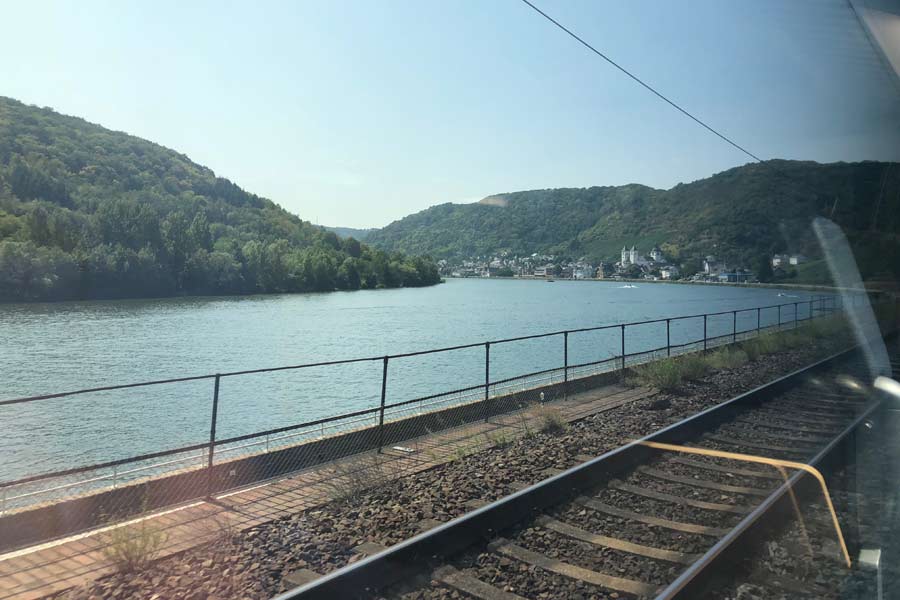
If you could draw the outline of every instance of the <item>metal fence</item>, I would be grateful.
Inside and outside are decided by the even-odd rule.
[[[208,382],[210,389],[209,438],[199,443],[93,464],[29,475],[0,482],[0,516],[46,503],[116,488],[137,482],[193,474],[181,484],[189,488],[172,494],[172,501],[199,497],[299,469],[332,458],[385,447],[435,431],[509,412],[530,402],[543,399],[546,391],[553,400],[586,388],[583,384],[598,376],[621,371],[644,362],[740,341],[766,331],[798,326],[801,322],[846,308],[840,296],[826,296],[805,300],[759,307],[566,330],[407,353],[203,375],[85,389],[0,401],[0,419],[8,407],[107,391],[140,388],[186,382]],[[313,420],[230,437],[218,435],[220,388],[223,380],[280,372],[348,365],[368,362],[380,367],[380,400],[377,406]],[[389,365],[406,358],[445,354],[463,350],[483,353],[483,382],[397,402],[388,403]],[[492,352],[502,345],[539,339],[557,346],[559,366],[499,379],[492,378]],[[573,339],[591,334],[611,335],[619,347],[609,357],[577,363],[569,353]],[[239,472],[244,461],[262,456],[277,457],[269,463],[255,462],[248,472]],[[320,441],[339,438],[341,443],[324,452]],[[647,339],[660,340],[660,344],[645,348]],[[865,302],[868,298],[861,296],[853,302]]]

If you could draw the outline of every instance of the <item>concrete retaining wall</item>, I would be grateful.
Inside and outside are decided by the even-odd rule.
[[[543,391],[546,403],[563,398],[568,384],[568,393],[576,393],[621,380],[622,373],[617,371],[579,378],[566,384],[558,383],[464,404],[384,423],[383,430],[376,426],[363,428],[273,451],[246,456],[215,464],[212,469],[199,468],[136,482],[6,515],[0,518],[0,551],[6,551],[83,531],[110,522],[120,521],[142,512],[175,505],[202,497],[284,475],[309,467],[383,446],[388,447],[421,436],[478,421],[493,416],[508,413],[536,402]]]

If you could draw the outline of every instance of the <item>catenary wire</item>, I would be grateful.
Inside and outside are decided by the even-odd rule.
[[[763,162],[763,160],[712,127],[667,97],[650,85],[597,49],[528,0],[520,0],[525,4],[601,58],[674,108],[707,130],[748,156],[759,162]]]

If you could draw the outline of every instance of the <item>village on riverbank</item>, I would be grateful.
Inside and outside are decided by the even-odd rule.
[[[741,265],[731,264],[712,255],[708,255],[694,265],[683,262],[678,264],[656,244],[645,256],[633,245],[629,248],[623,245],[619,262],[606,261],[594,262],[583,256],[575,260],[559,256],[535,253],[525,256],[511,255],[504,252],[488,257],[476,257],[459,261],[440,260],[437,264],[443,277],[498,277],[583,280],[594,279],[668,281],[685,281],[711,283],[756,283],[777,280],[788,280],[797,275],[795,267],[808,263],[809,259],[801,254],[774,254],[768,262],[768,269],[758,267],[755,271]]]

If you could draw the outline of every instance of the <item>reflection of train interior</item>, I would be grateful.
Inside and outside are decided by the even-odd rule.
[[[769,598],[900,598],[900,414],[900,303],[895,285],[883,280],[876,287],[862,281],[850,244],[841,229],[826,219],[816,218],[811,226],[834,280],[837,296],[809,311],[809,323],[789,325],[797,343],[826,345],[826,340],[841,339],[837,351],[819,361],[620,448],[561,473],[390,549],[374,549],[371,557],[285,594],[284,598],[322,598],[353,594],[366,587],[388,588],[387,598],[433,597],[409,591],[438,584],[473,597],[512,600],[525,597],[511,592],[506,567],[521,563],[532,569],[534,585],[562,587],[574,579],[594,589],[615,589],[615,598],[636,597],[751,600]],[[636,557],[676,565],[664,573],[642,570]],[[414,575],[427,555],[432,581],[424,584]],[[615,566],[622,576],[612,577],[597,571]]]
[[[112,19],[109,34],[89,35],[49,10],[36,21],[62,23],[55,35],[23,35],[23,56],[67,41],[61,29],[117,47],[105,62],[147,82],[126,86],[98,73],[93,91],[158,89],[191,119],[194,140],[271,132],[273,143],[245,138],[238,161],[268,180],[283,159],[296,172],[284,187],[308,204],[319,184],[336,206],[345,193],[357,207],[473,197],[454,184],[504,186],[511,175],[539,188],[435,205],[376,229],[320,228],[157,145],[0,96],[0,303],[0,373],[0,599],[325,600],[900,600],[900,0],[834,0],[670,3],[522,2],[351,2],[230,4],[211,12],[179,6],[177,19],[146,3],[116,3],[116,9],[158,19],[166,41],[210,37],[210,53],[172,52],[140,18],[137,36]],[[630,183],[629,159],[644,173],[731,166],[705,179]],[[122,69],[132,41],[159,69]],[[168,81],[199,82],[216,93],[189,99]],[[235,62],[238,53],[265,78],[250,80]],[[58,75],[79,70],[59,67],[44,85],[65,89]],[[594,79],[593,61],[620,79]],[[667,112],[657,122],[640,98]],[[70,169],[69,188],[49,176]],[[279,99],[283,80],[299,86]],[[41,71],[19,59],[21,73]]]
[[[284,598],[320,598],[401,584],[388,598],[438,598],[415,591],[437,585],[468,597],[516,599],[533,596],[507,572],[516,565],[530,573],[527,580],[535,591],[568,589],[572,597],[637,597],[746,600],[814,598],[867,599],[900,598],[900,303],[898,281],[900,258],[895,231],[900,209],[898,177],[888,171],[881,174],[880,193],[862,199],[870,222],[857,227],[835,224],[838,205],[814,218],[808,233],[827,266],[838,294],[822,323],[808,325],[814,333],[801,344],[822,344],[824,329],[846,336],[848,344],[829,358],[541,482],[454,521],[286,594]],[[873,0],[848,3],[867,38],[866,61],[889,74],[890,84],[900,91],[900,9],[895,2]],[[415,571],[400,567],[430,557],[431,584],[416,583]],[[674,566],[663,572],[640,566],[647,559]],[[612,588],[614,595],[590,594]]]

